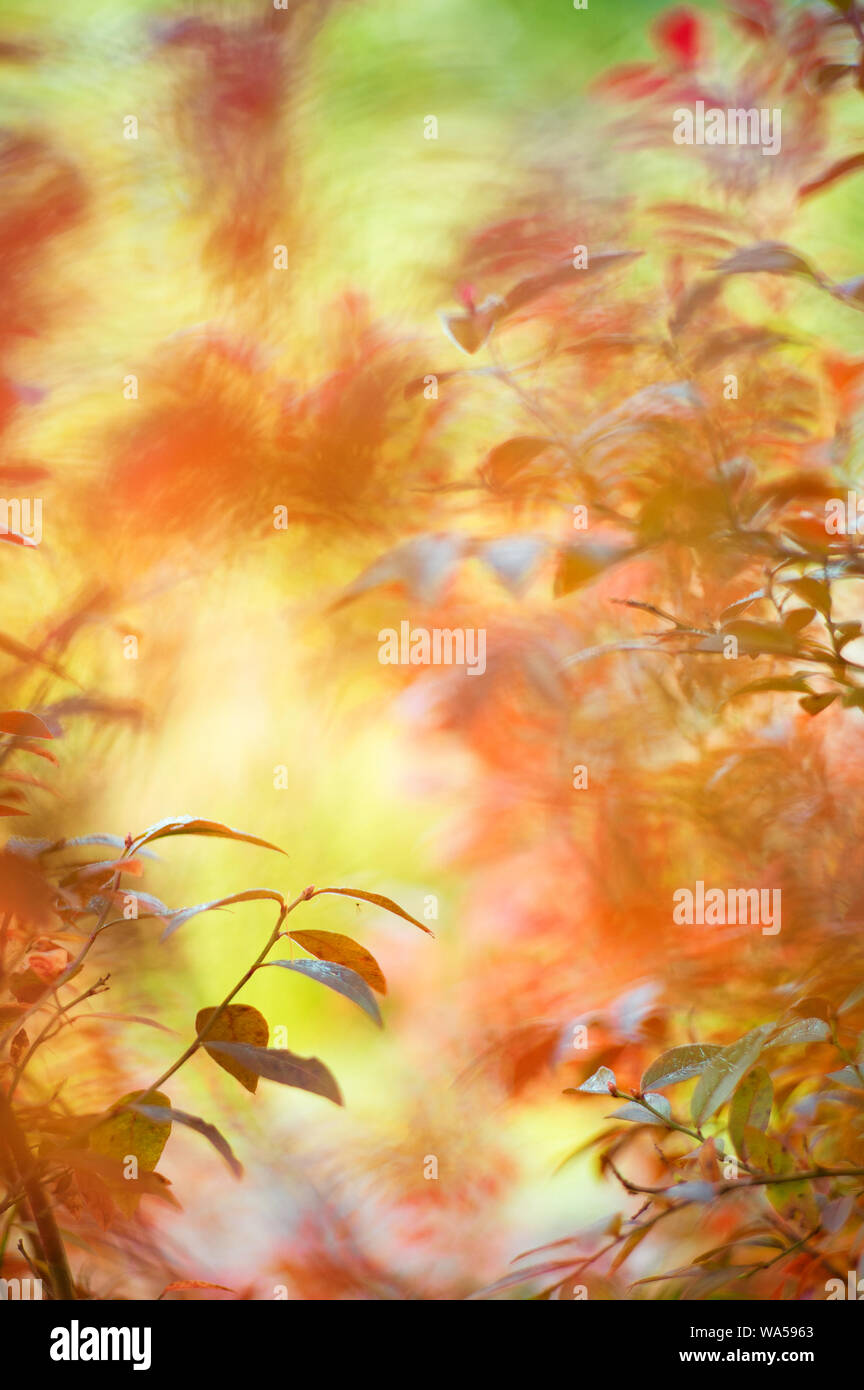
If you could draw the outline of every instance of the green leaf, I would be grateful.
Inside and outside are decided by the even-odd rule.
[[[276,960],[265,962],[263,967],[275,966],[294,971],[322,984],[357,1004],[379,1027],[383,1027],[383,1021],[376,1001],[369,987],[360,975],[346,966],[319,960],[301,960],[295,961]]]
[[[241,1043],[218,1042],[212,1045],[212,1049],[258,1076],[321,1095],[341,1106],[343,1102],[337,1083],[327,1067],[315,1057],[303,1058],[287,1050],[257,1047]]]
[[[362,890],[329,887],[315,890],[310,896],[318,896],[322,894],[333,894],[346,896],[368,902],[384,909],[408,921],[427,934],[435,935],[428,927],[405,911],[391,899],[381,895]]]
[[[675,1047],[664,1053],[648,1067],[641,1080],[641,1088],[643,1092],[653,1088],[664,1087],[689,1079],[700,1074],[712,1057],[721,1051],[721,1046],[713,1044],[693,1044]]]
[[[748,1156],[744,1147],[744,1129],[749,1126],[764,1132],[769,1122],[773,1099],[773,1084],[769,1073],[762,1067],[755,1067],[744,1076],[736,1089],[729,1109],[728,1130],[737,1153],[746,1160]]]
[[[765,1024],[753,1029],[736,1042],[721,1050],[711,1059],[701,1075],[691,1100],[691,1111],[694,1122],[699,1127],[716,1112],[732,1094],[741,1078],[755,1063],[775,1025]]]
[[[214,1061],[238,1080],[249,1092],[256,1092],[259,1074],[240,1065],[230,1056],[223,1056],[213,1051],[212,1044],[216,1042],[235,1042],[265,1047],[269,1039],[269,1026],[260,1011],[250,1005],[230,1004],[221,1013],[207,1033],[202,1045]],[[218,1011],[214,1006],[199,1011],[196,1020],[196,1032],[199,1036]]]

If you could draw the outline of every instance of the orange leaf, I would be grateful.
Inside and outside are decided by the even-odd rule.
[[[253,1093],[257,1090],[259,1076],[232,1057],[212,1050],[208,1042],[220,1042],[243,1043],[266,1048],[269,1038],[269,1025],[261,1013],[253,1006],[233,1004],[226,1007],[208,1033],[203,1046],[214,1061],[238,1080],[248,1090]],[[200,1010],[196,1018],[196,1031],[199,1035],[217,1010],[211,1007]]]

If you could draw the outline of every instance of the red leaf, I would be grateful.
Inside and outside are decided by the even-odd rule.
[[[653,28],[653,34],[658,46],[665,55],[672,58],[679,65],[689,68],[695,67],[701,55],[702,47],[702,28],[696,13],[685,7],[678,7],[659,17]]]
[[[228,1286],[201,1280],[184,1280],[168,1283],[158,1297],[157,1301],[161,1300],[166,1293],[183,1290],[196,1289],[209,1289],[220,1290],[236,1294],[236,1290]]]
[[[28,711],[13,710],[0,712],[0,732],[20,737],[52,739],[53,735],[45,723],[36,715]]]

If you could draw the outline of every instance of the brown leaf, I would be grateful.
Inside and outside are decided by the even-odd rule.
[[[338,1085],[329,1070],[319,1059],[312,1057],[304,1058],[284,1049],[257,1047],[241,1043],[218,1042],[213,1045],[213,1050],[225,1055],[258,1075],[285,1085],[299,1088],[321,1095],[339,1105],[344,1104]]]

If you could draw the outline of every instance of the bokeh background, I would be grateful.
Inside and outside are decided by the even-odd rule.
[[[36,644],[76,612],[63,661],[98,707],[65,716],[50,793],[36,794],[28,835],[131,834],[170,814],[204,815],[277,842],[289,857],[212,840],[164,841],[142,885],[174,909],[260,884],[288,893],[327,883],[386,893],[418,917],[435,895],[434,940],[368,906],[327,897],[301,907],[295,925],[349,933],[375,953],[389,982],[382,1034],[344,1000],[282,971],[261,972],[243,992],[297,1052],[322,1057],[341,1082],[347,1107],[263,1083],[253,1101],[200,1054],[174,1081],[172,1100],[228,1132],[248,1175],[237,1185],[194,1135],[174,1134],[162,1163],[183,1211],[145,1203],[140,1249],[111,1273],[101,1244],[82,1252],[95,1283],[153,1296],[159,1277],[141,1252],[151,1238],[179,1273],[267,1297],[283,1282],[293,1297],[463,1297],[502,1274],[516,1253],[608,1221],[623,1199],[585,1157],[555,1168],[598,1128],[604,1109],[561,1094],[579,1078],[549,1043],[569,1021],[603,1009],[608,1045],[660,1050],[669,1009],[704,1008],[714,1030],[735,1014],[734,998],[718,999],[716,962],[667,991],[679,947],[668,939],[668,884],[685,882],[686,843],[717,847],[682,787],[673,822],[655,799],[661,778],[712,744],[707,705],[684,736],[624,658],[562,696],[557,656],[620,620],[608,604],[626,585],[553,601],[549,572],[503,587],[474,559],[413,589],[405,578],[342,603],[350,584],[383,554],[421,534],[568,536],[570,503],[559,495],[511,507],[465,486],[495,443],[538,427],[524,398],[487,376],[432,405],[403,391],[412,378],[473,365],[444,334],[438,315],[521,278],[579,242],[641,250],[640,262],[579,299],[582,328],[649,327],[675,256],[701,255],[647,207],[703,198],[755,239],[790,240],[835,278],[852,274],[864,179],[799,206],[795,194],[809,167],[852,152],[863,122],[852,92],[818,115],[808,93],[790,94],[783,157],[745,165],[744,187],[679,154],[646,107],[597,85],[610,68],[675,59],[657,40],[660,0],[593,0],[583,13],[561,0],[299,3],[287,14],[256,4],[3,2],[0,112],[9,203],[3,230],[11,260],[3,357],[7,455],[44,466],[44,540],[38,551],[3,559],[3,627]],[[270,927],[267,903],[197,917],[162,946],[152,922],[120,929],[109,947],[112,1010],[156,1019],[179,1037],[142,1025],[74,1029],[42,1054],[42,1082],[94,1110],[159,1073],[189,1035],[196,1010],[222,998]],[[481,680],[379,666],[378,629],[437,616],[489,628],[490,673]],[[839,357],[859,350],[858,316],[816,292],[784,286],[769,305],[772,325],[824,343]],[[716,90],[746,88],[750,39],[710,4],[693,6]],[[649,378],[603,357],[554,407],[571,428]],[[599,774],[592,811],[581,810],[570,767],[584,761]],[[531,325],[506,350],[510,363],[538,351]],[[46,702],[41,676],[27,675],[19,705]],[[795,849],[790,828],[770,848],[777,859]],[[783,984],[777,960],[752,966]],[[274,245],[287,247],[287,269],[273,268]],[[438,139],[423,139],[426,116],[438,118]],[[423,1177],[428,1155],[438,1158],[438,1181]],[[775,737],[793,737],[785,707]]]

